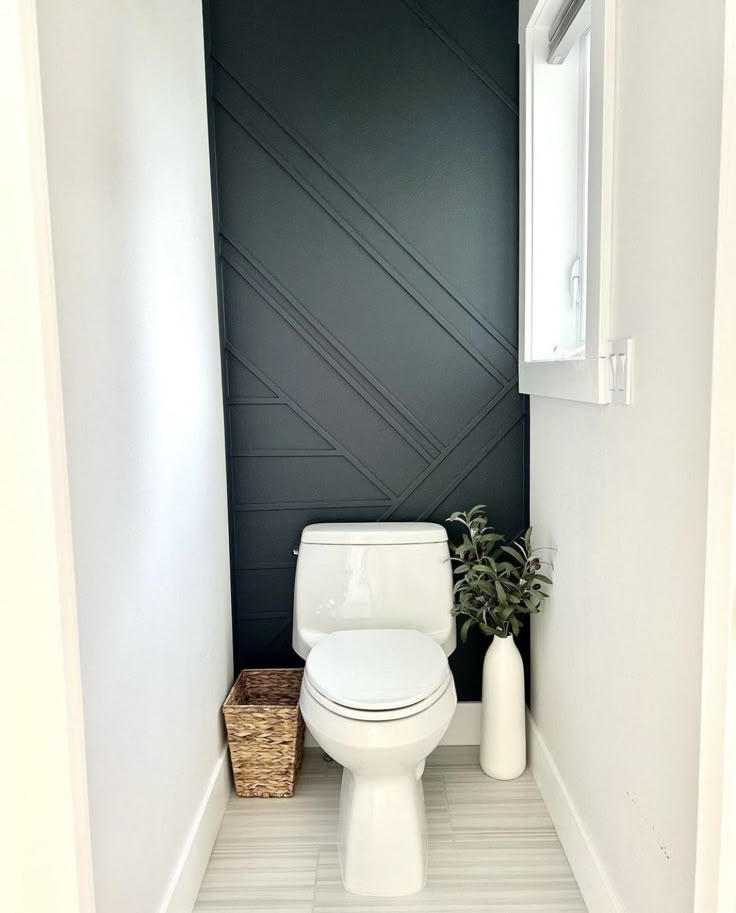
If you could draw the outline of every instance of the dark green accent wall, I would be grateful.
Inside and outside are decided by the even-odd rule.
[[[213,0],[205,6],[229,461],[236,666],[294,665],[297,660],[290,647],[295,545],[304,524],[321,521],[443,519],[454,509],[486,502],[493,525],[513,533],[524,525],[527,512],[526,402],[517,392],[517,4],[498,0]],[[474,638],[451,659],[461,700],[479,698],[482,640]]]

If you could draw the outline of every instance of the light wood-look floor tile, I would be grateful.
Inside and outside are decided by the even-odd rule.
[[[334,842],[337,829],[340,787],[340,775],[327,775],[309,774],[299,778],[293,797],[282,799],[239,798],[233,795],[229,801],[221,826],[216,846],[226,847],[301,846]]]
[[[249,847],[232,848],[229,843],[224,848],[218,839],[204,877],[196,907],[198,913],[232,913],[245,910],[279,913],[312,913],[318,857],[318,847],[299,847],[256,849]]]
[[[294,797],[280,800],[230,798],[194,913],[373,913],[380,910],[401,913],[509,913],[586,913],[584,904],[536,784],[528,772],[516,781],[501,782],[488,779],[478,767],[478,748],[441,747],[429,758],[423,780],[429,839],[428,883],[422,893],[404,898],[366,898],[346,893],[342,887],[336,845],[341,769],[333,762],[326,762],[318,750],[308,750]]]
[[[444,779],[453,833],[457,835],[486,835],[500,832],[530,832],[547,830],[554,832],[553,824],[531,774],[528,770],[517,779],[510,781],[496,781],[486,776],[481,769],[452,768],[445,771]]]

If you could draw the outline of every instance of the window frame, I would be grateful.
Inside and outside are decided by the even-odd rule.
[[[590,57],[590,83],[586,259],[585,268],[585,356],[548,360],[532,360],[532,281],[534,206],[533,176],[534,110],[534,75],[536,66],[542,65],[538,52],[540,35],[545,35],[565,0],[521,0],[519,12],[520,68],[520,231],[519,320],[519,389],[523,393],[594,403],[609,402],[608,365],[610,326],[610,291],[612,228],[614,83],[615,48],[614,44],[615,0],[591,0]]]

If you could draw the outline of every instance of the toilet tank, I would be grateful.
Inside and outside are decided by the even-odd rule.
[[[312,524],[304,528],[298,550],[294,602],[293,648],[304,659],[318,640],[328,634],[341,630],[376,629],[413,629],[423,632],[438,642],[448,655],[455,649],[455,620],[451,612],[453,597],[453,577],[445,528],[437,524],[412,522]]]

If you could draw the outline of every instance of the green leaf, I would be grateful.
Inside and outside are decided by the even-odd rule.
[[[496,629],[485,624],[479,622],[479,627],[482,632],[490,637],[496,633]]]
[[[512,545],[505,545],[500,547],[502,551],[510,555],[523,565],[525,563],[525,559],[521,552],[518,549],[518,548]]]
[[[476,621],[471,617],[465,620],[461,627],[460,632],[460,637],[462,644],[466,643],[469,630]]]
[[[540,612],[542,603],[550,594],[545,588],[552,585],[551,579],[540,572],[543,565],[552,565],[536,555],[541,549],[532,548],[532,531],[531,527],[517,535],[513,541],[507,543],[503,535],[488,524],[485,505],[476,505],[468,510],[453,512],[447,522],[458,522],[465,527],[460,545],[450,544],[455,580],[453,591],[455,603],[453,613],[467,616],[461,627],[461,640],[465,640],[471,625],[478,623],[483,634],[505,636],[517,632],[523,624],[523,616]]]
[[[483,531],[477,538],[480,542],[492,544],[496,542],[503,541],[504,537],[503,534],[498,533],[494,532],[487,532]]]

